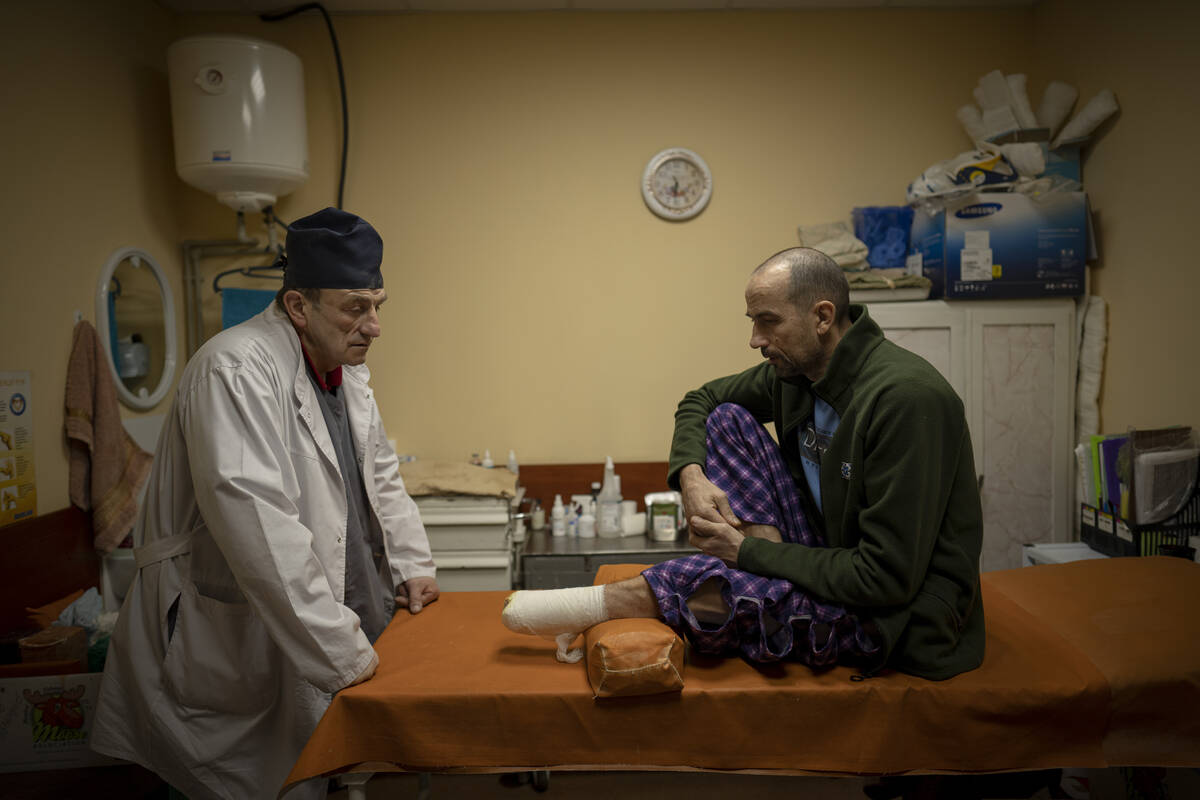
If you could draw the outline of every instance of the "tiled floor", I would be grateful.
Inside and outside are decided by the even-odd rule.
[[[866,800],[865,787],[877,783],[874,779],[735,775],[711,773],[556,772],[549,775],[545,791],[538,792],[528,781],[529,773],[514,776],[480,775],[432,775],[428,800],[532,800],[562,798],[574,800],[647,799],[720,800],[794,798],[806,800]],[[965,796],[980,796],[995,800],[1030,797],[1046,800],[1055,796],[1047,789],[1038,790],[1030,781],[1011,780],[994,782],[990,792],[978,780],[958,790]],[[390,800],[394,798],[417,798],[420,792],[416,775],[379,775],[366,784],[368,800]],[[1127,800],[1124,777],[1119,769],[1087,771],[1090,793],[1076,795],[1082,800]],[[1165,797],[1170,800],[1195,800],[1200,797],[1200,771],[1188,769],[1166,770]],[[937,796],[949,800],[959,800],[954,787]],[[345,791],[332,794],[329,800],[345,800]]]

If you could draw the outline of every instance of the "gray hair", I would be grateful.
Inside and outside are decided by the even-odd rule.
[[[795,247],[778,252],[770,257],[755,269],[754,275],[767,268],[786,266],[789,271],[789,283],[788,300],[798,308],[807,309],[823,299],[832,302],[835,308],[835,322],[839,324],[848,319],[849,287],[842,268],[830,257],[817,249],[803,247]]]

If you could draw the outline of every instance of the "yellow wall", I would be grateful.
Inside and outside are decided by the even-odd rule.
[[[525,462],[666,459],[675,404],[684,391],[706,379],[754,364],[741,294],[749,271],[772,252],[796,244],[796,225],[849,218],[852,206],[903,203],[904,186],[926,166],[969,145],[952,115],[981,74],[996,67],[1015,72],[1028,62],[1028,11],[946,12],[876,10],[851,12],[467,14],[338,17],[337,28],[349,83],[351,143],[345,205],[375,223],[385,238],[386,331],[369,358],[385,421],[400,450],[429,458],[462,459],[487,447],[499,459],[512,447]],[[245,18],[187,17],[180,32],[239,32],[269,38],[299,52],[306,66],[312,180],[279,206],[285,220],[333,202],[339,126],[335,74],[321,18],[315,14],[269,25]],[[648,157],[668,146],[692,147],[713,167],[715,190],[709,209],[693,221],[673,225],[651,215],[640,198],[638,183]],[[202,193],[185,190],[181,225],[188,235],[221,235],[232,219]],[[914,58],[915,46],[938,27],[994,31],[994,37],[942,36],[932,57]]]
[[[177,299],[181,291],[177,216],[178,188],[173,168],[164,49],[171,39],[171,16],[149,0],[98,3],[79,1],[6,5],[0,33],[0,66],[6,78],[0,91],[4,119],[0,129],[0,151],[5,165],[0,210],[4,240],[0,248],[0,371],[26,370],[32,373],[35,454],[39,515],[68,506],[66,445],[63,434],[64,385],[76,310],[94,323],[97,282],[108,256],[121,247],[138,246],[157,260],[171,278]]]
[[[1158,0],[1133,4],[1087,0],[1051,0],[1035,7],[1035,51],[1042,65],[1043,82],[1059,78],[1079,87],[1082,104],[1101,88],[1112,88],[1122,108],[1118,120],[1105,126],[1084,163],[1084,182],[1096,211],[1101,259],[1093,273],[1092,291],[1108,301],[1108,342],[1101,398],[1101,425],[1104,432],[1172,424],[1200,425],[1200,374],[1196,352],[1200,337],[1200,273],[1196,232],[1200,198],[1187,173],[1200,125],[1197,84],[1200,79],[1200,5],[1190,0]]]
[[[1188,216],[1183,132],[1160,148],[1168,85],[1197,79],[1195,57],[1157,52],[1178,30],[1175,20],[1098,11],[1099,46],[1080,44],[1053,55],[1052,34],[1077,40],[1094,4],[1052,1],[1035,7],[972,11],[893,9],[775,12],[428,14],[335,17],[348,80],[351,134],[345,205],[373,222],[385,238],[385,332],[369,359],[385,423],[401,450],[426,458],[459,459],[488,447],[499,461],[513,447],[523,462],[664,460],[678,396],[707,378],[753,364],[741,294],[747,272],[773,251],[796,244],[796,225],[846,219],[855,205],[900,204],[905,185],[926,167],[969,146],[952,113],[989,69],[1029,73],[1034,100],[1051,77],[1075,82],[1086,96],[1103,85],[1115,89],[1126,112],[1086,161],[1085,178],[1102,220],[1103,265],[1094,283],[1112,304],[1112,340],[1103,400],[1104,426],[1192,421],[1197,378],[1157,367],[1134,348],[1157,348],[1165,359],[1185,360],[1199,337],[1185,305],[1196,286],[1181,234]],[[336,75],[324,24],[315,12],[270,25],[249,17],[171,16],[146,1],[93,9],[85,1],[40,8],[5,29],[4,65],[37,81],[7,83],[23,122],[0,133],[6,152],[27,152],[5,189],[4,292],[30,288],[33,299],[0,318],[1,369],[33,369],[41,512],[66,506],[66,461],[61,432],[61,398],[73,308],[91,318],[95,277],[109,251],[127,243],[146,247],[178,280],[180,240],[232,236],[234,214],[173,176],[164,51],[170,39],[192,33],[245,33],[276,41],[302,56],[307,84],[311,180],[278,206],[288,220],[335,202],[340,128]],[[700,217],[681,225],[660,221],[645,209],[636,186],[647,158],[665,146],[690,146],[708,161],[716,178],[712,203]],[[1118,388],[1117,373],[1132,374],[1142,388],[1151,363],[1177,386],[1146,405],[1141,393]],[[1148,210],[1165,193],[1176,215]]]

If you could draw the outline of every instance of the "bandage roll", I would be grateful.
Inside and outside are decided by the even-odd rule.
[[[1027,92],[1027,77],[1023,74],[1006,75],[1006,81],[1008,85],[1013,104],[1012,109],[1015,116],[1022,129],[1038,128],[1038,123],[1030,104]]]
[[[1096,130],[1106,119],[1119,110],[1115,96],[1109,89],[1103,89],[1090,99],[1081,111],[1064,126],[1052,144],[1052,148],[1056,148],[1063,142],[1086,137]]]
[[[1052,137],[1068,116],[1077,98],[1077,90],[1071,85],[1058,81],[1053,81],[1045,88],[1036,116],[1039,125],[1049,129],[1049,135]]]
[[[1003,73],[999,70],[994,70],[980,78],[978,85],[982,97],[981,105],[986,115],[986,110],[1003,107],[1012,107],[1014,103],[1008,83]]]
[[[966,104],[957,110],[956,115],[973,144],[987,138],[981,114],[978,108],[972,104]]]
[[[1041,144],[1037,142],[1025,142],[1001,145],[1000,150],[1020,176],[1032,178],[1041,175],[1045,170],[1045,159]]]
[[[1003,134],[1019,129],[1020,125],[1012,111],[1007,105],[1002,107],[985,109],[982,115],[982,121],[986,138],[990,139]]]

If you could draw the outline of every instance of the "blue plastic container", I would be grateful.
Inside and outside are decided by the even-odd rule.
[[[913,217],[913,209],[908,206],[887,206],[883,207],[857,207],[852,210],[852,217],[855,236],[868,246],[868,264],[874,268],[886,268],[903,267],[908,253],[910,231]]]

